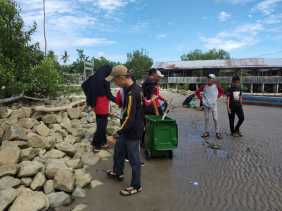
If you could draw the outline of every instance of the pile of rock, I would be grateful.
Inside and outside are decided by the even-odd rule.
[[[18,109],[5,107],[1,107],[0,112],[0,138],[2,142],[0,150],[0,210],[19,211],[29,211],[44,210],[70,204],[72,200],[78,197],[83,197],[86,195],[84,188],[91,186],[92,182],[94,187],[98,182],[93,180],[91,174],[87,172],[88,167],[97,163],[100,159],[111,155],[106,152],[102,152],[95,155],[92,151],[92,145],[90,144],[95,128],[95,117],[91,115],[90,117],[83,111],[83,107],[78,107],[55,113],[45,113],[35,112],[30,108],[26,107],[22,107]]]

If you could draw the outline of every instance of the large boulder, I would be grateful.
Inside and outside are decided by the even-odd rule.
[[[60,190],[71,193],[73,191],[75,183],[75,179],[72,171],[71,170],[63,169],[59,169],[56,174],[54,180],[54,185],[55,189]]]
[[[18,166],[15,164],[6,164],[8,165],[4,165],[0,166],[0,178],[4,176],[12,176],[16,175],[18,170]]]
[[[82,188],[90,184],[92,180],[92,176],[88,173],[87,173],[82,169],[77,169],[79,170],[75,170],[75,178],[76,184],[77,186]]]
[[[34,127],[34,126],[39,124],[40,123],[36,120],[31,118],[22,118],[24,119],[20,119],[19,122],[20,126],[26,129],[30,129]]]
[[[8,188],[8,189],[0,191],[0,210],[2,211],[6,209],[16,198],[17,196],[17,192],[16,190],[12,188]]]
[[[75,107],[77,108],[73,108],[67,109],[67,112],[70,119],[76,119],[80,118],[80,111],[81,113],[80,107]]]
[[[8,147],[9,146],[2,148],[0,152],[0,166],[4,165],[13,164],[17,164],[19,160],[20,156],[20,149],[17,147],[12,147],[10,146]]]
[[[73,192],[72,195],[74,198],[82,198],[86,197],[86,191],[80,187],[76,187]]]
[[[7,128],[6,128],[3,138],[3,140],[11,141],[16,139],[17,140],[27,140],[26,131],[22,128],[18,126],[14,125],[11,125]]]
[[[43,190],[44,188],[44,192],[45,194],[49,194],[55,191],[54,186],[54,180],[47,180],[44,185]]]
[[[28,143],[30,147],[37,148],[48,148],[49,146],[48,140],[46,138],[33,133],[30,133],[28,136]]]
[[[42,119],[42,121],[46,124],[56,124],[58,121],[57,115],[55,114],[47,114],[49,115],[45,115]]]
[[[16,199],[10,208],[9,211],[38,211],[47,210],[49,207],[49,202],[47,197],[44,193],[40,192],[32,191],[29,189],[23,189],[25,190],[21,190]]]
[[[37,126],[35,127],[35,131],[40,135],[44,137],[47,137],[49,134],[50,133],[50,129],[42,122]]]
[[[51,208],[55,208],[57,207],[69,205],[71,203],[71,199],[70,195],[69,195],[66,193],[62,191],[63,192],[55,192],[47,195],[47,196],[49,200],[50,206]]]
[[[76,159],[73,159],[66,161],[65,162],[67,166],[68,167],[74,169],[78,169],[83,167],[83,164],[80,158]]]
[[[33,176],[35,175],[44,168],[44,165],[41,163],[37,161],[24,161],[20,163],[20,169],[18,175],[20,177],[24,177]]]
[[[38,173],[37,173],[32,182],[30,186],[32,190],[36,190],[42,187],[43,187],[44,183],[45,185],[46,179],[45,175],[41,172],[40,172]]]
[[[39,155],[40,149],[38,148],[33,148],[32,147],[25,149],[21,150],[21,156],[20,156],[22,161],[27,160],[31,160],[35,157]]]
[[[64,143],[59,143],[54,146],[59,150],[62,151],[68,155],[72,157],[73,156],[74,156],[76,152],[76,148],[72,145],[68,143],[66,143],[62,142]]]
[[[21,180],[15,178],[10,176],[6,176],[0,179],[0,190],[4,190],[10,188],[15,187],[21,184]]]
[[[49,159],[59,159],[64,157],[65,155],[65,153],[59,150],[53,149],[51,150],[46,153],[46,157]]]
[[[31,179],[33,178],[27,177],[23,177],[25,178],[21,178],[21,184],[27,187],[29,187],[31,184],[33,180]]]
[[[48,159],[46,165],[46,175],[49,179],[53,179],[55,176],[58,170],[65,169],[69,169],[66,165],[64,160],[62,159]]]

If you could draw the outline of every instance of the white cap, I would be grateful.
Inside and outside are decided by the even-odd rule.
[[[165,76],[158,70],[157,69],[156,74],[161,78],[163,78]]]
[[[210,79],[216,79],[216,78],[215,74],[209,74],[208,77]]]

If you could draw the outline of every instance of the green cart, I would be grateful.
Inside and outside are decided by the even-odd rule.
[[[176,121],[172,119],[167,117],[163,120],[162,121],[162,117],[158,116],[151,115],[147,115],[146,117],[145,140],[145,155],[146,159],[150,159],[154,156],[166,155],[167,156],[171,159],[173,158],[173,150],[177,148],[178,142],[178,130]]]

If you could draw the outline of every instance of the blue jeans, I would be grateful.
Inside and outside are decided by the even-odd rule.
[[[131,186],[137,189],[141,187],[141,173],[140,152],[140,141],[138,140],[127,140],[121,135],[117,141],[114,151],[114,163],[113,170],[118,176],[123,175],[125,158],[126,158],[126,152],[128,156],[128,157],[132,170],[132,175]]]

